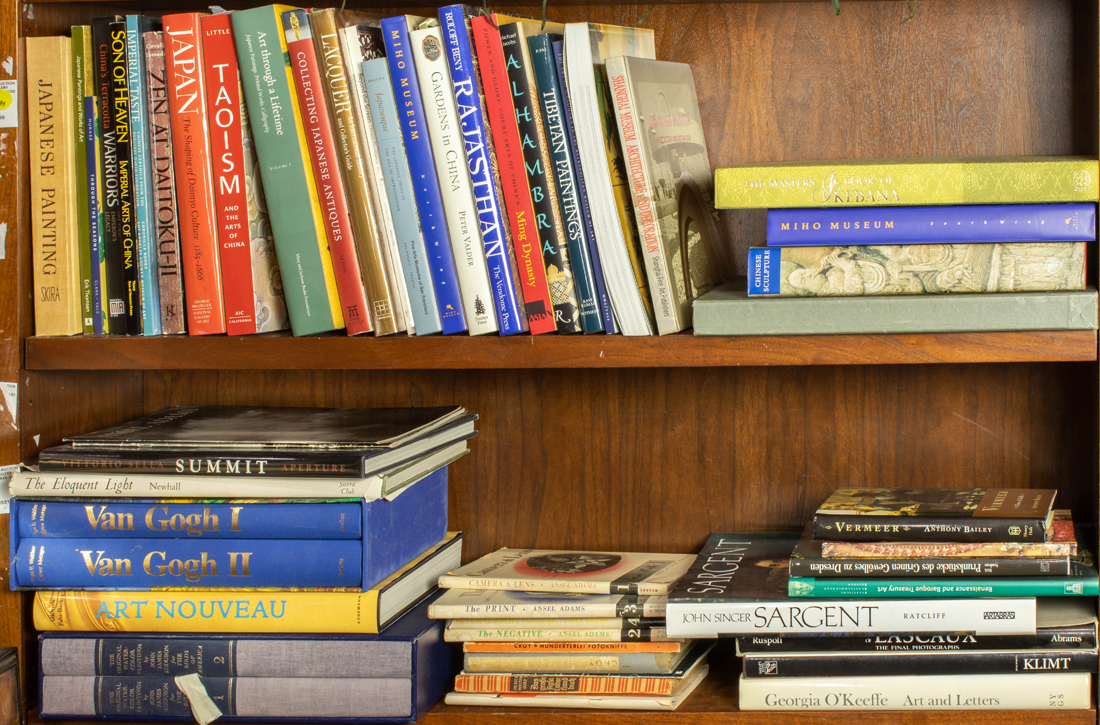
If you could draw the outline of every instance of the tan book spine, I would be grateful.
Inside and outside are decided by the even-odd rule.
[[[523,657],[478,654],[465,657],[464,668],[466,672],[489,672],[493,673],[510,672],[619,672],[619,654],[600,655],[596,654],[538,655]]]
[[[455,679],[455,692],[505,693],[542,693],[632,695],[668,695],[673,693],[673,685],[680,682],[668,677],[650,677],[607,675],[523,674],[471,674],[461,673]]]
[[[35,335],[52,336],[82,334],[78,240],[76,225],[76,193],[75,142],[72,98],[71,39],[64,37],[26,38],[27,93],[28,97],[33,281],[34,285]]]

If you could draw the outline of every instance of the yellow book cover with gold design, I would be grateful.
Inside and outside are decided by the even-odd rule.
[[[30,165],[30,195],[35,322],[35,334],[41,336],[75,335],[84,333],[81,310],[79,252],[76,222],[76,177],[71,40],[65,37],[38,37],[26,39],[26,83],[28,98]]]
[[[913,205],[1000,204],[1063,202],[1096,202],[1100,194],[1097,159],[1088,157],[975,157],[971,158],[934,158],[854,161],[817,161],[801,163],[767,163],[721,168],[716,171],[716,207],[720,209]]]

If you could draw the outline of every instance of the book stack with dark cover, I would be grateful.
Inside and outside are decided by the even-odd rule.
[[[669,597],[666,614],[669,634],[680,636],[736,635],[743,664],[739,699],[741,709],[998,709],[1089,708],[1091,699],[1090,674],[1097,671],[1096,616],[1097,573],[1084,549],[1077,551],[1067,513],[1056,517],[1051,489],[840,489],[820,507],[806,533],[713,534],[693,568]]]
[[[410,722],[440,698],[451,673],[441,625],[428,619],[425,597],[435,590],[437,577],[461,563],[461,534],[447,531],[447,465],[465,453],[477,418],[461,408],[345,409],[193,406],[169,409],[101,431],[74,436],[42,453],[38,469],[13,475],[11,588],[36,590],[33,618],[40,634],[42,717],[128,717],[188,719],[197,701],[212,700],[225,718],[365,719],[384,718]]]
[[[500,549],[440,578],[439,585],[447,590],[430,606],[429,617],[449,619],[444,635],[445,640],[463,644],[464,670],[455,679],[455,691],[446,695],[447,704],[654,710],[675,710],[708,673],[707,655],[713,644],[669,637],[664,627],[665,600],[670,587],[683,575],[695,557],[682,555],[516,549]]]

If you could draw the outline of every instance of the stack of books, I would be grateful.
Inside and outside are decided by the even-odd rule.
[[[726,285],[696,301],[695,333],[711,335],[744,334],[901,333],[983,331],[1097,329],[1097,295],[1086,288],[1085,245],[1096,238],[1097,159],[1080,157],[1037,158],[1001,158],[828,161],[790,164],[754,164],[717,170],[717,205],[729,209],[767,209],[766,244],[747,250],[747,285]]]
[[[1097,572],[1083,551],[1071,558],[1074,542],[1056,540],[1053,508],[1054,491],[1034,489],[842,489],[821,506],[806,533],[713,534],[695,565],[668,599],[666,614],[670,636],[737,636],[738,655],[743,656],[739,706],[746,710],[831,709],[1083,709],[1091,706],[1090,674],[1097,672],[1096,619]],[[869,559],[850,556],[854,537],[856,551],[875,551]],[[842,558],[820,556],[822,550],[849,552]],[[814,539],[819,533],[840,541]]]
[[[461,563],[461,533],[447,532],[448,464],[464,454],[477,417],[460,408],[343,409],[194,406],[168,409],[109,428],[72,437],[43,453],[39,470],[16,473],[11,480],[11,588],[37,590],[32,612],[39,635],[42,717],[93,716],[179,718],[212,701],[225,717],[248,719],[276,717],[345,719],[386,718],[411,721],[441,698],[450,676],[449,653],[442,642],[442,626],[426,616],[438,576]]]
[[[296,336],[346,328],[348,334],[583,333],[666,334],[691,326],[691,300],[728,276],[699,107],[689,66],[655,60],[653,30],[609,25],[544,23],[454,4],[433,15],[384,17],[333,10],[267,6],[231,12],[100,17],[62,37],[26,39],[28,82],[44,90],[30,110],[54,121],[33,126],[31,145],[55,151],[32,159],[32,215],[36,334],[249,334],[290,328]]]
[[[446,700],[447,704],[548,707],[675,710],[708,673],[707,656],[713,644],[667,637],[663,619],[666,595],[695,559],[691,555],[500,549],[440,578],[439,585],[447,590],[429,608],[430,617],[449,619],[444,638],[463,645],[464,666]]]

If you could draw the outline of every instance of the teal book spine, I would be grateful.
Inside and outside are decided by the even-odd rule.
[[[127,77],[129,88],[132,163],[133,211],[139,292],[139,307],[142,320],[142,334],[148,336],[161,334],[159,286],[155,272],[157,266],[156,229],[152,171],[150,128],[143,33],[160,29],[160,19],[139,15],[126,15]]]
[[[1096,596],[1100,595],[1096,572],[1092,570],[1091,574],[1066,577],[1038,577],[962,579],[905,579],[849,580],[791,577],[788,583],[788,594],[792,597],[833,598],[915,598],[923,599],[999,597]]]

